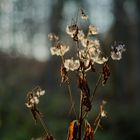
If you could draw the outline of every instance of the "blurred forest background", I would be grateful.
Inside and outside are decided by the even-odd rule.
[[[43,113],[49,129],[57,140],[65,140],[67,136],[67,132],[69,123],[74,118],[74,114],[69,114],[69,106],[70,108],[69,98],[65,86],[60,87],[59,64],[59,58],[51,56],[49,50],[51,45],[47,38],[48,33],[51,32],[55,33],[65,40],[66,36],[65,29],[66,25],[71,23],[71,19],[74,18],[77,13],[79,8],[84,8],[89,17],[91,23],[96,25],[99,29],[100,34],[99,37],[105,50],[109,50],[111,46],[115,41],[123,43],[126,45],[126,51],[123,55],[123,60],[111,63],[111,76],[106,86],[99,89],[94,103],[95,109],[89,116],[90,122],[94,121],[98,106],[102,99],[104,99],[108,101],[107,107],[108,117],[103,123],[104,129],[97,132],[96,136],[96,140],[127,140],[138,139],[140,136],[139,129],[140,131],[140,114],[139,109],[140,89],[140,64],[139,60],[140,54],[140,0],[0,0],[0,140],[28,140],[39,137],[43,134],[43,130],[40,124],[35,125],[30,113],[25,104],[26,93],[37,85],[39,85],[46,90],[45,96],[41,98],[41,101],[39,105],[40,110]],[[78,95],[77,93],[73,93],[76,101]],[[94,77],[89,80],[94,82]],[[75,92],[74,88],[71,89]]]

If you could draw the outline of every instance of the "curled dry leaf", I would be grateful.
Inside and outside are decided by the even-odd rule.
[[[38,116],[42,116],[42,112],[41,114],[40,112],[37,108],[36,106],[35,106],[30,109],[30,110],[32,114],[33,118],[37,124]]]
[[[105,85],[110,75],[110,70],[108,65],[106,64],[108,63],[104,63],[102,71],[103,77],[102,85]]]
[[[81,90],[82,92],[87,94],[87,96],[90,96],[90,90],[85,76],[81,73],[78,75],[78,86]]]
[[[89,96],[88,96],[85,94],[83,94],[82,101],[83,106],[85,107],[85,111],[87,112],[91,110],[91,102]]]
[[[84,139],[82,140],[94,140],[94,130],[89,123],[89,122],[86,121],[85,124],[85,132]]]
[[[83,94],[82,99],[82,103],[85,108],[85,111],[90,111],[91,107],[90,96],[90,90],[86,79],[84,75],[83,74],[79,74],[78,81],[78,87],[79,87]]]
[[[68,136],[67,140],[77,140],[78,136],[78,120],[73,120],[70,124],[69,129]]]
[[[63,64],[62,63],[60,70],[61,79],[61,83],[66,82],[68,80],[67,71]]]

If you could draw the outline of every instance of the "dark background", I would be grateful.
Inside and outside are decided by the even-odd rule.
[[[105,51],[108,51],[113,43],[116,42],[124,43],[126,47],[126,51],[123,55],[123,59],[119,61],[110,63],[111,72],[111,76],[106,86],[99,89],[94,102],[95,110],[89,115],[89,119],[92,125],[93,123],[100,103],[102,99],[107,100],[106,110],[108,113],[108,118],[103,121],[103,130],[100,129],[96,134],[96,140],[102,139],[107,140],[127,140],[138,139],[140,136],[140,119],[139,104],[140,93],[139,89],[140,85],[140,65],[139,61],[140,51],[140,0],[38,0],[1,0],[0,3],[0,140],[26,140],[42,136],[44,132],[40,124],[35,125],[30,113],[25,105],[25,101],[26,93],[37,85],[39,85],[46,90],[45,96],[41,98],[41,101],[39,105],[40,110],[44,113],[44,118],[50,131],[56,139],[61,140],[66,139],[69,122],[74,118],[74,114],[69,112],[70,105],[69,98],[65,86],[60,87],[60,77],[58,72],[60,63],[59,58],[50,56],[49,49],[51,45],[47,38],[48,33],[51,32],[55,33],[65,40],[67,40],[65,30],[66,24],[71,23],[71,19],[75,17],[79,8],[84,8],[89,17],[91,23],[95,24],[99,29],[101,43]],[[77,102],[79,96],[74,87],[72,87],[74,99]],[[89,82],[94,83],[95,79],[91,77]]]

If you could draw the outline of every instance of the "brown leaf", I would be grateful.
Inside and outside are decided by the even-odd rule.
[[[91,102],[89,96],[88,96],[85,94],[83,94],[82,101],[83,106],[85,107],[85,111],[87,112],[91,110]]]
[[[90,91],[86,78],[83,74],[79,74],[78,79],[78,86],[81,90],[81,91],[87,95],[88,96],[90,96]]]
[[[37,110],[36,106],[35,106],[30,109],[30,110],[32,114],[33,118],[35,121],[35,123],[37,123],[38,117],[38,115],[42,116],[42,112],[41,114],[38,109]]]
[[[84,139],[82,140],[94,140],[94,130],[89,123],[90,122],[85,122],[85,132]]]
[[[78,24],[74,24],[70,27],[73,28],[75,31],[73,35],[73,39],[74,41],[78,41],[78,35],[77,37],[79,29],[77,25]]]
[[[78,128],[78,120],[74,120],[70,123],[68,136],[67,140],[77,140]]]
[[[103,66],[102,72],[103,74],[103,79],[102,84],[105,85],[110,75],[110,70],[108,65],[107,64],[106,62]]]
[[[65,82],[69,79],[68,78],[66,69],[62,63],[60,70],[61,78],[61,83]]]
[[[83,106],[85,106],[85,111],[89,111],[91,109],[90,94],[90,90],[86,79],[84,75],[83,77],[83,74],[79,74],[78,81],[78,86],[81,90],[83,94],[82,101]]]

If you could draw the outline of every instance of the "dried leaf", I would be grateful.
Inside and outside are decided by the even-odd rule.
[[[70,123],[68,136],[67,140],[77,140],[78,128],[78,120],[74,120]]]
[[[83,94],[82,101],[83,106],[85,106],[85,111],[87,112],[91,110],[91,102],[89,96],[86,96],[86,94]]]
[[[81,90],[81,91],[87,95],[88,96],[90,96],[90,90],[86,79],[84,75],[83,74],[79,74],[78,79],[78,86]]]
[[[42,116],[42,115],[36,107],[37,106],[35,106],[30,109],[30,110],[32,114],[33,118],[37,124],[38,116],[38,115]]]
[[[108,63],[104,63],[102,71],[103,75],[103,79],[102,84],[105,85],[110,75],[110,70],[108,65],[106,64]]]
[[[60,70],[61,78],[61,83],[65,82],[69,79],[68,78],[66,69],[62,63]]]
[[[90,96],[90,90],[86,79],[84,75],[83,77],[83,74],[79,74],[78,81],[78,86],[81,90],[83,94],[82,101],[83,106],[85,107],[85,111],[90,111],[91,107]]]
[[[82,140],[94,140],[94,130],[89,123],[89,122],[86,121],[85,124],[85,132],[84,139]]]
[[[73,35],[73,39],[74,41],[78,41],[78,33],[79,29],[77,25],[76,26],[76,31]]]

